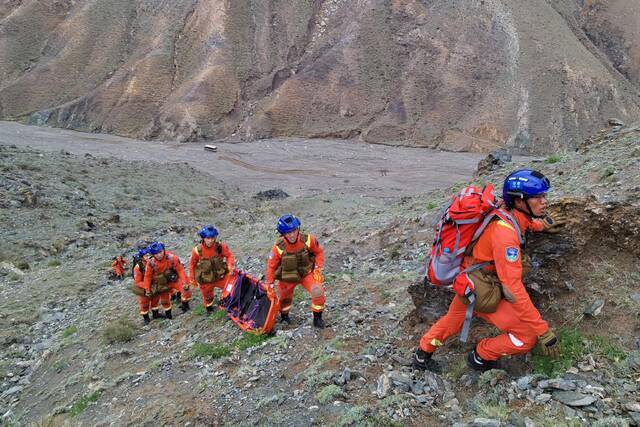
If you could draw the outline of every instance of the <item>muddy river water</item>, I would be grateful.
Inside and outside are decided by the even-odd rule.
[[[0,144],[30,147],[45,151],[65,151],[78,155],[90,154],[97,157],[112,157],[130,160],[145,160],[153,162],[186,162],[195,168],[210,174],[249,193],[278,188],[292,195],[300,196],[327,193],[368,197],[395,197],[421,193],[469,179],[482,155],[474,153],[455,153],[419,148],[367,144],[351,141],[289,138],[237,143],[216,143],[217,152],[204,151],[204,143],[185,143],[136,140],[112,135],[87,133],[62,129],[28,126],[12,122],[0,122]]]

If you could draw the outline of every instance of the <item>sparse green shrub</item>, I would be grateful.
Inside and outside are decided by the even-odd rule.
[[[573,365],[576,361],[581,359],[585,353],[585,348],[582,335],[577,329],[572,330],[563,330],[559,335],[560,357],[555,360],[542,355],[537,351],[533,354],[532,362],[535,373],[543,374],[552,377],[557,375],[563,373]]]
[[[271,335],[262,334],[258,334],[249,332],[245,332],[241,338],[235,342],[235,345],[238,349],[243,350],[256,346],[271,338]]]
[[[23,260],[19,260],[16,264],[16,267],[21,270],[24,271],[28,270],[30,267],[29,263],[27,261]]]
[[[95,392],[84,396],[73,404],[69,412],[71,417],[75,417],[81,413],[92,403],[96,402],[100,396],[100,391]]]
[[[62,359],[53,363],[52,368],[58,373],[59,373],[68,366],[68,363],[66,359]]]
[[[212,344],[202,343],[197,342],[193,346],[191,350],[191,357],[208,357],[213,359],[217,359],[222,357],[226,357],[231,354],[231,350],[228,346],[221,344],[216,345]]]
[[[135,334],[135,325],[127,319],[120,319],[108,325],[104,330],[103,335],[104,339],[107,344],[121,343],[128,342],[132,340]]]
[[[562,156],[555,154],[554,155],[550,155],[545,161],[547,162],[545,163],[552,164],[557,163],[562,160]]]
[[[590,340],[588,347],[590,352],[597,353],[602,355],[615,362],[620,362],[626,358],[626,352],[616,343],[612,339],[608,337],[598,336],[592,336]]]
[[[25,162],[20,162],[15,165],[20,169],[23,170],[37,172],[42,170],[39,166]]]
[[[324,387],[316,396],[316,397],[321,404],[326,404],[335,399],[339,397],[343,397],[345,396],[341,388],[335,384],[331,384]]]
[[[256,406],[256,409],[259,410],[265,407],[269,406],[273,403],[278,401],[283,397],[278,393],[271,395],[264,398],[259,401]]]
[[[608,166],[603,172],[601,178],[603,179],[611,176],[615,174],[616,171],[614,166]]]
[[[368,411],[367,407],[363,406],[355,406],[348,408],[344,415],[341,416],[336,423],[336,427],[345,427],[355,425],[361,425]]]
[[[293,304],[297,304],[299,302],[304,301],[307,296],[308,295],[305,289],[301,286],[297,286],[294,290],[293,300]]]
[[[436,209],[438,207],[438,203],[431,201],[430,200],[427,204],[427,209],[430,210]]]
[[[610,416],[595,421],[592,425],[594,427],[627,427],[630,425],[628,420],[622,417]]]
[[[376,414],[377,415],[368,416],[366,419],[366,427],[403,427],[403,424],[392,419],[386,415]]]
[[[206,315],[206,308],[203,306],[198,306],[192,309],[192,313],[195,315],[201,316]]]
[[[72,325],[68,327],[63,331],[63,337],[66,338],[76,333],[77,331],[77,327],[74,325]]]
[[[47,266],[50,267],[56,267],[61,265],[61,262],[57,259],[51,259],[47,262]]]
[[[218,323],[228,318],[227,315],[226,311],[218,309],[216,309],[213,313],[209,315],[209,322],[213,324]]]
[[[15,282],[20,280],[21,278],[21,276],[15,273],[10,273],[8,277],[9,280]]]
[[[479,403],[475,406],[477,407],[478,414],[484,417],[492,419],[498,419],[504,421],[508,420],[511,410],[504,405],[500,404]]]

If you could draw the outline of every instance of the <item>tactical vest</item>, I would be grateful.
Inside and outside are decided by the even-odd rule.
[[[223,279],[228,273],[228,266],[221,254],[222,252],[222,246],[220,243],[216,243],[216,253],[211,257],[206,258],[202,257],[202,247],[200,244],[195,248],[197,253],[200,258],[195,267],[195,278],[198,283],[211,283]]]
[[[151,291],[152,295],[168,292],[170,288],[169,284],[177,280],[177,272],[172,268],[174,263],[174,259],[172,255],[166,253],[167,260],[171,266],[162,272],[156,272],[156,263],[155,258],[150,259],[148,263],[148,267],[152,269],[154,272],[151,285]]]
[[[300,233],[300,239],[305,242],[304,248],[296,252],[286,252],[286,247],[284,237],[280,237],[276,242],[276,247],[281,257],[281,262],[275,273],[275,278],[284,282],[298,283],[313,270],[315,263],[315,256],[309,250],[311,243],[311,234]]]

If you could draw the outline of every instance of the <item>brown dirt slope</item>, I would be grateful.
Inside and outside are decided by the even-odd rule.
[[[215,1],[164,2],[159,0],[113,1],[4,1],[0,18],[0,117],[78,129],[147,138],[190,140],[227,138],[247,140],[279,136],[359,138],[369,142],[418,145],[454,150],[483,151],[505,145],[517,151],[543,153],[573,147],[613,115],[626,121],[640,116],[638,92],[638,4],[631,0],[577,2],[570,0],[558,2],[515,0],[473,0],[462,6],[443,0],[421,2],[413,0]]]

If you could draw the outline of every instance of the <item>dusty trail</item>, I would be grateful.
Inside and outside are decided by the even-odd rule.
[[[113,157],[131,160],[148,160],[158,162],[187,162],[197,169],[207,172],[224,181],[235,185],[243,192],[251,193],[279,187],[291,195],[299,196],[330,192],[334,194],[350,194],[366,197],[394,197],[422,193],[454,184],[470,177],[482,155],[473,153],[456,153],[417,148],[371,145],[338,140],[281,139],[265,140],[249,143],[219,144],[217,153],[203,151],[203,144],[170,142],[142,141],[104,134],[91,134],[61,129],[26,126],[11,122],[0,122],[0,144],[34,148],[50,151],[64,150],[79,155],[87,153],[100,157]]]

